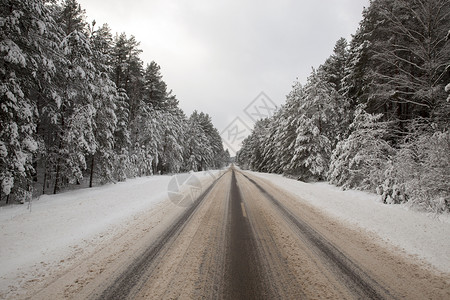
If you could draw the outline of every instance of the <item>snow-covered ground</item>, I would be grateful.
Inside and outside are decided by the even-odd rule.
[[[168,184],[173,176],[154,176],[132,179],[120,183],[106,185],[89,189],[82,189],[55,195],[44,195],[32,202],[31,211],[28,204],[4,207],[0,208],[0,296],[9,289],[15,289],[17,285],[28,280],[34,276],[42,276],[43,269],[64,261],[69,257],[75,256],[85,249],[106,241],[110,237],[116,233],[139,213],[151,210],[160,205],[171,204],[168,198]],[[213,173],[205,172],[194,173],[201,183],[212,180],[217,171]]]
[[[46,195],[32,202],[31,212],[27,204],[0,208],[0,295],[18,287],[22,283],[51,271],[57,265],[67,263],[68,258],[77,257],[98,245],[106,243],[110,237],[118,233],[142,212],[155,211],[170,204],[175,207],[168,199],[168,186],[171,176],[153,176],[128,180],[127,182],[107,185],[90,189],[83,189],[55,195]],[[374,233],[392,245],[404,250],[408,254],[416,255],[443,272],[450,273],[450,217],[447,215],[439,217],[411,210],[405,206],[381,204],[377,195],[356,191],[344,191],[325,183],[308,184],[273,174],[253,173],[287,190],[308,202],[322,211],[351,225],[360,227]],[[204,185],[215,177],[208,173],[194,173]]]
[[[288,191],[318,208],[324,213],[341,220],[352,226],[357,226],[377,235],[383,240],[409,254],[417,257],[432,265],[442,272],[450,273],[450,215],[437,215],[411,210],[405,205],[386,205],[380,202],[380,197],[375,194],[353,190],[343,191],[339,188],[326,183],[305,183],[278,175],[252,172],[253,174],[266,179],[277,186]]]

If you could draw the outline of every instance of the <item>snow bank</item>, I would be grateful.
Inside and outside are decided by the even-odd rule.
[[[441,271],[450,273],[450,215],[445,215],[438,216],[411,210],[406,205],[385,205],[379,201],[379,195],[355,190],[343,191],[339,188],[326,183],[306,183],[286,178],[280,175],[251,172],[255,175],[268,180],[279,187],[289,191],[329,215],[374,233],[392,245],[398,247],[410,255],[415,255],[429,263]]]
[[[172,176],[155,176],[138,178],[115,184],[106,185],[89,189],[82,189],[55,195],[45,195],[33,201],[30,212],[27,204],[0,208],[0,295],[2,289],[7,289],[9,285],[18,280],[17,276],[24,277],[31,276],[37,266],[50,264],[76,254],[78,249],[101,242],[102,238],[120,230],[126,223],[130,219],[137,214],[154,208],[168,198],[167,186]],[[212,173],[200,172],[194,174],[202,181],[212,179]]]

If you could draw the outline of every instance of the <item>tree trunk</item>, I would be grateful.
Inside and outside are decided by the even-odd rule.
[[[42,194],[45,194],[45,188],[47,180],[47,168],[46,163],[44,167],[44,172],[43,185]]]
[[[53,194],[57,194],[58,190],[59,190],[59,186],[57,185],[59,185],[60,169],[60,159],[58,159],[57,164],[56,171],[56,175]]]
[[[90,171],[90,176],[89,187],[91,188],[93,183],[94,167],[94,165],[95,155],[92,155],[91,165],[90,168],[91,168]]]
[[[62,141],[60,137],[58,153],[58,157],[56,167],[55,182],[53,194],[55,194],[58,192],[59,188],[60,167],[61,161],[60,153],[62,148]]]
[[[62,106],[61,126],[60,130],[58,147],[58,155],[56,167],[56,175],[54,189],[53,194],[57,193],[59,189],[59,183],[61,159],[61,151],[63,148],[63,140],[65,124],[64,113],[65,115],[65,108],[66,107]],[[65,94],[67,97],[67,87],[66,90]]]

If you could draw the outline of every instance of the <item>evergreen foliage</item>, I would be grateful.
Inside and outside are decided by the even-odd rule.
[[[57,192],[69,184],[77,184],[89,177],[89,186],[112,181],[122,181],[130,177],[223,167],[229,160],[229,155],[223,148],[221,140],[208,115],[196,112],[189,120],[178,106],[178,100],[164,82],[160,67],[155,61],[144,67],[140,55],[139,43],[133,36],[129,37],[124,33],[113,36],[107,24],[98,27],[95,23],[87,24],[85,12],[75,0],[53,1],[31,0],[1,0],[0,25],[0,171],[1,199],[13,200],[22,202],[30,198],[38,180],[42,188],[41,193]]]
[[[449,174],[450,167],[449,136],[448,130],[450,123],[450,74],[449,70],[450,46],[450,2],[445,0],[373,0],[368,8],[363,11],[363,18],[357,31],[348,44],[343,38],[337,40],[333,53],[318,69],[313,71],[306,84],[295,83],[286,100],[286,104],[272,117],[256,124],[252,134],[244,140],[243,145],[237,156],[237,161],[241,166],[259,171],[282,173],[304,180],[326,180],[341,187],[378,191],[385,203],[410,203],[425,209],[439,212],[450,211]]]

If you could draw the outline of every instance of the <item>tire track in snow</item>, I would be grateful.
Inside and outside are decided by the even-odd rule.
[[[224,173],[211,184],[198,198],[151,246],[147,248],[143,254],[139,257],[123,272],[114,280],[112,284],[105,289],[100,295],[92,295],[94,299],[120,299],[131,298],[134,294],[138,293],[140,289],[145,283],[153,269],[152,267],[156,259],[168,251],[172,242],[176,239],[197,209],[209,193],[225,173]]]
[[[320,233],[315,230],[308,224],[289,211],[284,205],[268,192],[257,182],[242,172],[240,172],[247,180],[257,187],[260,192],[279,210],[284,217],[286,221],[290,222],[297,230],[299,237],[313,248],[314,252],[318,254],[327,265],[332,272],[336,274],[336,277],[341,279],[341,280],[357,298],[372,299],[396,299],[391,293],[372,278],[354,262],[350,259],[336,247],[324,238]]]

